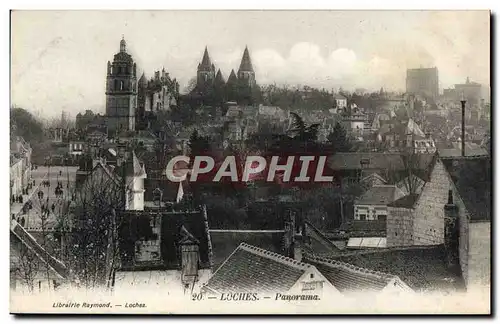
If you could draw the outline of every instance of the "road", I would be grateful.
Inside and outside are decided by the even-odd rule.
[[[32,204],[32,209],[26,208],[26,213],[21,212],[21,218],[25,216],[25,228],[29,231],[39,231],[43,229],[49,231],[53,229],[57,222],[58,217],[65,212],[63,206],[70,198],[78,167],[50,166],[52,167],[39,166],[37,170],[32,170],[32,176],[35,181],[35,185],[36,189],[31,196],[30,200]],[[55,190],[59,182],[62,186],[63,194],[56,197]],[[42,217],[42,205],[50,210],[48,217]],[[42,184],[44,180],[48,180],[51,185],[47,186]],[[39,191],[43,193],[41,200],[38,195]],[[55,208],[52,210],[52,205]]]

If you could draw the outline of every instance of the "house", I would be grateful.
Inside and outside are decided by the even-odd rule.
[[[194,206],[190,201],[184,201],[180,204],[165,202],[168,198],[160,194],[158,205],[153,200],[157,186],[148,186],[146,180],[148,176],[144,166],[139,160],[134,152],[130,152],[125,160],[115,167],[107,165],[101,161],[97,161],[90,174],[87,175],[77,195],[80,199],[85,199],[87,194],[96,194],[95,186],[110,192],[107,198],[120,200],[124,185],[126,198],[123,210],[116,211],[120,224],[117,230],[119,257],[119,269],[108,268],[113,277],[112,282],[115,292],[119,293],[120,289],[128,290],[132,286],[138,289],[142,287],[168,289],[190,292],[211,272],[211,248],[206,211],[204,207]]]
[[[199,286],[207,280],[211,272],[211,247],[205,208],[197,209],[193,207],[177,205],[170,210],[163,208],[157,208],[157,210],[133,211],[125,211],[122,215],[124,223],[119,234],[120,266],[115,272],[114,289],[117,294],[133,289],[145,289],[150,292],[167,290],[174,293],[191,293],[194,289],[198,290]]]
[[[395,185],[376,185],[371,188],[359,198],[355,200],[354,209],[354,220],[368,221],[373,220],[383,220],[387,219],[388,208],[387,205],[403,196],[403,192]]]
[[[397,276],[390,274],[363,268],[343,262],[325,258],[306,255],[303,260],[304,263],[310,264],[317,268],[334,287],[338,289],[341,293],[346,294],[354,292],[370,293],[395,293],[400,292],[407,293],[414,292],[411,288]]]
[[[377,173],[382,178],[388,180],[390,179],[399,181],[409,176],[410,169],[416,175],[423,180],[427,179],[435,158],[434,154],[414,154],[407,155],[399,153],[354,152],[344,153],[340,152],[328,157],[327,162],[330,169],[336,171],[337,175],[336,180],[346,183],[359,183],[360,180],[373,173]]]
[[[22,194],[22,191],[27,189],[28,185],[31,181],[32,157],[32,148],[21,136],[15,136],[10,139],[10,171],[11,191],[12,191],[11,195],[18,195]]]
[[[274,297],[278,293],[292,293],[314,295],[324,295],[341,294],[313,265],[303,263],[276,253],[243,243],[241,243],[216,271],[206,284],[202,287],[201,291],[208,294],[233,293],[242,293],[247,292],[258,293]]]
[[[473,157],[445,159],[442,160],[451,180],[461,221],[460,226],[460,232],[462,236],[466,236],[466,238],[460,241],[460,254],[462,270],[467,286],[473,289],[479,287],[484,287],[489,288],[491,271],[491,204],[492,200],[491,185],[491,172],[492,168],[490,156],[484,157]]]
[[[10,154],[10,193],[11,197],[13,196],[17,197],[22,194],[25,189],[23,185],[23,160],[17,157],[13,154]],[[11,202],[13,202],[12,200],[11,198]]]
[[[210,294],[251,292],[261,294],[262,298],[273,297],[277,294],[289,294],[316,295],[334,299],[353,292],[412,292],[410,288],[396,276],[357,267],[352,265],[322,257],[307,255],[300,262],[294,259],[244,243],[241,243],[217,270],[200,291]]]
[[[364,134],[365,127],[368,123],[369,118],[368,115],[363,112],[357,107],[354,106],[346,112],[341,115],[342,124],[349,134],[355,138],[359,140]]]
[[[434,292],[438,291],[451,292],[462,291],[465,287],[463,277],[457,272],[450,270],[446,262],[446,256],[447,252],[444,245],[430,245],[428,246],[397,247],[378,249],[348,250],[344,253],[333,258],[334,260],[347,263],[354,266],[390,274],[396,276],[412,289],[417,292]]]
[[[335,94],[334,93],[333,98],[335,101],[336,107],[338,110],[342,110],[346,108],[347,106],[347,98],[340,94]]]
[[[418,153],[422,154],[427,153],[431,154],[436,152],[436,148],[435,143],[430,134],[426,134],[422,131],[417,123],[413,119],[409,118],[408,120],[401,120],[395,119],[389,123],[385,123],[378,131],[377,136],[377,140],[382,143],[391,151],[409,150],[414,153]]]
[[[68,145],[68,150],[69,154],[72,158],[76,158],[81,155],[83,154],[85,146],[85,142],[81,141],[70,141]]]

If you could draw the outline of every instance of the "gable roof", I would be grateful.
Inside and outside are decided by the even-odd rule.
[[[446,159],[442,160],[443,164],[448,172],[469,214],[470,220],[491,220],[491,202],[492,198],[491,187],[491,159],[488,157],[480,157],[476,158],[466,158]]]
[[[217,268],[224,262],[241,243],[245,243],[257,247],[279,254],[283,252],[283,247],[282,245],[285,232],[284,230],[245,230],[211,229],[209,230],[213,254],[212,259],[214,267]]]
[[[333,242],[329,239],[318,229],[306,220],[304,223],[304,231],[303,235],[307,236],[309,240],[307,246],[304,246],[309,252],[317,256],[329,256],[338,254],[344,247],[339,244]]]
[[[453,273],[446,268],[445,257],[446,253],[444,245],[435,245],[433,246],[415,246],[402,248],[370,249],[344,253],[333,259],[361,267],[392,274],[397,276],[412,289],[422,291],[445,289],[455,290],[464,288],[465,284],[462,277]]]
[[[401,191],[394,185],[375,185],[367,191],[359,198],[355,200],[355,204],[370,205],[386,205],[394,201],[397,193],[397,191]]]
[[[396,280],[402,283],[398,276],[393,275],[360,267],[346,263],[330,259],[317,257],[306,255],[304,258],[304,262],[314,265],[333,286],[342,292],[361,291],[380,291],[386,287],[392,282]],[[404,287],[409,290],[409,287]]]
[[[284,292],[290,290],[307,270],[314,267],[312,265],[306,264],[284,256],[243,243],[242,243],[217,270],[207,283],[205,288],[217,292],[271,292],[269,293]]]

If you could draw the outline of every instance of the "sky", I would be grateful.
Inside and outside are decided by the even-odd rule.
[[[127,43],[127,49],[137,64],[139,73],[145,72],[148,79],[162,67],[179,81],[182,90],[196,74],[196,69],[206,45],[213,62],[227,80],[232,68],[237,71],[244,48],[248,45],[258,84],[270,84],[305,85],[329,89],[347,89],[364,88],[370,90],[405,90],[406,68],[438,67],[441,90],[463,82],[467,79],[490,85],[490,15],[488,11],[13,11],[11,18],[11,103],[46,116],[60,116],[63,110],[72,117],[88,108],[100,113],[105,111],[105,84],[107,64],[119,50],[119,43],[123,35]]]

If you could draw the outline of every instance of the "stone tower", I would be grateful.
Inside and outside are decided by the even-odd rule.
[[[197,70],[197,88],[200,90],[206,89],[208,86],[212,86],[215,78],[215,67],[212,63],[209,56],[207,46],[205,49],[201,63],[199,63]]]
[[[123,130],[135,130],[135,116],[137,104],[137,85],[136,64],[133,60],[131,55],[126,52],[126,41],[122,38],[120,42],[120,51],[114,55],[114,59],[112,63],[108,61],[107,68],[106,97],[106,116],[108,132],[114,133]]]
[[[245,47],[245,48],[237,75],[240,82],[244,85],[251,87],[255,86],[256,83],[255,78],[255,73],[251,62],[250,55],[248,49],[248,47]]]

